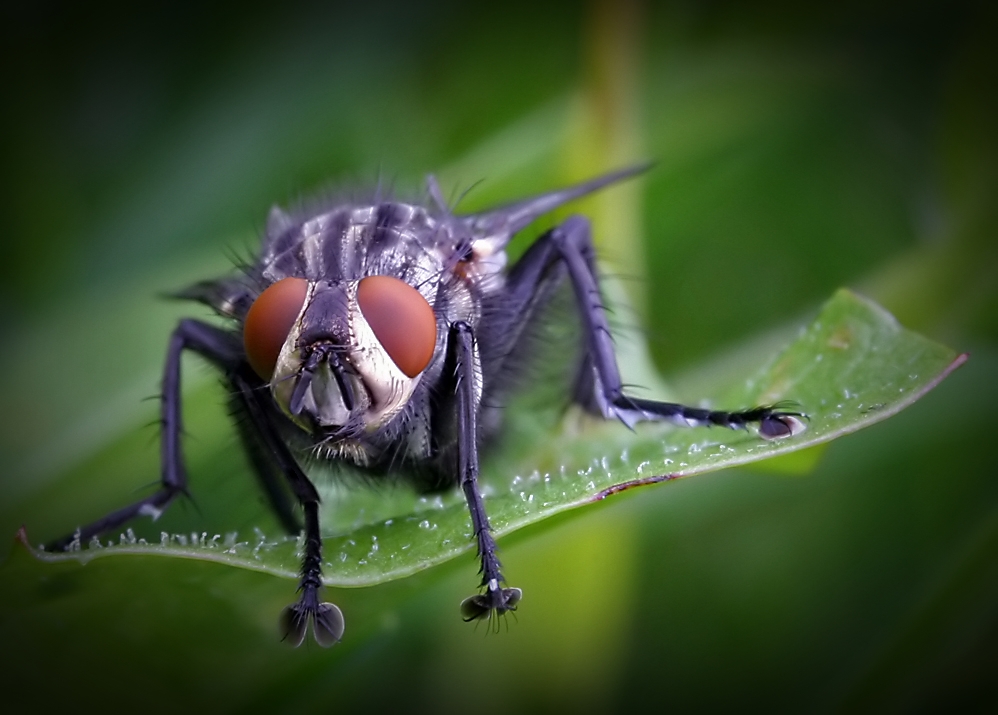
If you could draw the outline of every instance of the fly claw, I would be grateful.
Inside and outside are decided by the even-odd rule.
[[[456,215],[445,204],[433,179],[428,183],[435,208],[391,201],[330,205],[318,211],[271,212],[259,256],[241,275],[204,282],[178,294],[208,305],[229,322],[228,329],[184,318],[171,335],[163,372],[161,410],[161,485],[157,492],[90,524],[49,547],[70,549],[141,515],[158,514],[188,488],[181,448],[181,354],[186,349],[202,355],[222,372],[252,465],[279,520],[292,532],[301,524],[287,492],[293,495],[302,516],[305,540],[297,602],[283,610],[280,620],[283,639],[300,646],[310,629],[317,644],[328,647],[342,639],[345,619],[337,605],[320,601],[322,561],[317,489],[300,467],[298,455],[311,454],[321,461],[346,463],[374,478],[431,476],[430,483],[459,487],[466,499],[477,544],[484,591],[463,600],[460,611],[467,622],[516,611],[523,591],[506,586],[478,480],[478,448],[497,426],[497,419],[479,420],[484,405],[501,405],[529,338],[521,328],[543,309],[560,281],[570,282],[582,323],[581,368],[572,398],[587,410],[630,426],[641,421],[666,421],[685,426],[757,427],[761,439],[791,438],[805,429],[805,415],[779,405],[732,412],[715,411],[631,397],[624,393],[596,272],[590,222],[577,214],[540,236],[509,270],[505,250],[512,237],[542,215],[570,201],[646,170],[640,165],[474,215]]]
[[[522,590],[518,588],[500,588],[494,579],[487,584],[487,589],[484,593],[471,596],[462,601],[460,608],[465,623],[504,614],[511,611],[516,611],[516,607],[522,597]]]
[[[315,640],[321,647],[330,647],[341,640],[345,629],[345,623],[341,610],[334,604],[327,602],[308,604],[298,602],[284,609],[280,618],[280,625],[284,641],[294,647],[300,646],[304,641],[310,625]]]
[[[800,413],[772,413],[763,418],[759,425],[759,435],[766,440],[773,440],[797,435],[806,430],[806,426],[801,418],[806,416]]]

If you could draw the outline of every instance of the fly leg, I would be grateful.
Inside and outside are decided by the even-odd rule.
[[[537,302],[536,296],[549,290],[549,284],[558,281],[562,274],[558,269],[563,267],[571,282],[582,321],[586,352],[574,398],[588,409],[608,419],[618,419],[630,427],[640,421],[669,421],[682,426],[716,425],[734,429],[745,428],[750,424],[758,424],[759,435],[768,440],[797,434],[805,429],[801,413],[782,410],[777,406],[762,406],[740,411],[718,411],[631,397],[624,392],[599,286],[589,221],[582,216],[573,216],[537,240],[512,269],[507,291],[514,297],[510,310],[512,324],[523,324],[523,314],[530,311]]]
[[[118,528],[136,516],[147,515],[156,518],[178,495],[187,494],[187,477],[182,454],[180,438],[182,431],[180,380],[181,354],[186,349],[198,353],[225,371],[237,393],[237,398],[249,421],[248,427],[264,441],[264,455],[276,465],[303,506],[305,517],[305,544],[298,603],[286,609],[282,619],[286,637],[296,645],[302,642],[310,620],[314,621],[314,634],[320,645],[328,646],[339,640],[344,629],[341,611],[333,604],[318,602],[318,592],[321,587],[321,540],[318,521],[318,493],[302,471],[279,435],[262,403],[263,397],[246,374],[250,369],[244,359],[241,341],[230,333],[197,320],[186,319],[181,321],[171,336],[163,375],[161,405],[161,485],[157,492],[88,525],[51,545],[50,549],[63,549],[73,543],[85,542],[97,535]]]
[[[290,535],[296,535],[302,532],[302,526],[294,510],[294,501],[289,493],[284,475],[276,466],[268,451],[263,447],[264,441],[257,428],[248,417],[248,410],[241,396],[237,395],[233,400],[232,410],[238,417],[238,427],[244,449],[272,510],[286,533]]]
[[[237,425],[245,452],[271,506],[281,525],[288,534],[296,535],[302,532],[302,526],[294,511],[294,496],[288,492],[288,484],[281,466],[276,460],[258,421],[249,415],[252,408],[235,378],[230,377],[231,393],[231,409],[236,418]],[[257,386],[255,375],[251,381],[254,386],[253,390],[267,389],[266,385]]]
[[[261,395],[240,371],[232,375],[232,382],[241,397],[247,414],[301,505],[304,513],[304,552],[300,574],[298,601],[283,610],[280,621],[283,638],[296,647],[304,641],[310,622],[315,640],[320,646],[328,647],[341,640],[344,630],[343,614],[335,604],[318,600],[321,587],[321,555],[322,543],[318,516],[319,494],[312,483],[301,469],[275,427],[262,401]],[[244,364],[241,369],[248,371],[249,367]]]
[[[187,477],[182,455],[180,440],[182,429],[180,383],[181,353],[186,349],[194,351],[224,369],[231,369],[241,361],[241,348],[230,333],[196,320],[186,319],[181,321],[171,336],[163,375],[161,401],[161,487],[153,494],[79,529],[73,534],[48,545],[50,550],[63,550],[75,543],[86,543],[93,537],[118,528],[137,516],[144,515],[157,519],[176,497],[187,494]]]
[[[468,504],[481,565],[482,579],[480,585],[485,589],[484,593],[474,595],[462,601],[461,610],[466,622],[514,610],[523,593],[519,588],[502,587],[505,581],[497,554],[497,546],[493,537],[478,482],[479,467],[478,452],[477,408],[480,403],[475,338],[471,327],[461,320],[451,325],[448,341],[448,353],[445,369],[453,367],[457,425],[457,463],[459,474],[459,482]]]

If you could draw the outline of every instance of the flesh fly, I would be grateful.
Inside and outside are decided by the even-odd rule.
[[[231,322],[228,329],[184,318],[172,333],[166,357],[161,400],[161,484],[156,492],[84,527],[51,547],[58,548],[116,529],[139,515],[157,516],[188,489],[181,443],[180,357],[188,349],[216,365],[230,389],[244,446],[273,509],[289,533],[305,532],[298,600],[283,611],[280,621],[284,639],[298,646],[310,628],[319,645],[330,646],[342,638],[345,622],[338,606],[322,601],[319,493],[300,463],[308,458],[350,465],[376,478],[399,476],[428,489],[460,488],[466,498],[481,566],[480,590],[460,605],[466,621],[515,611],[523,592],[506,584],[479,484],[479,449],[498,425],[513,358],[526,341],[526,325],[546,306],[558,284],[569,282],[581,322],[582,346],[572,400],[598,415],[631,426],[640,421],[666,421],[683,426],[756,427],[762,439],[784,438],[803,431],[802,414],[767,405],[729,413],[637,398],[624,392],[602,299],[589,220],[576,214],[540,236],[513,265],[507,265],[506,248],[513,236],[550,210],[644,170],[638,166],[473,215],[454,215],[430,177],[428,207],[395,201],[333,204],[310,210],[271,210],[258,258],[237,274],[197,284],[178,295],[206,304]]]

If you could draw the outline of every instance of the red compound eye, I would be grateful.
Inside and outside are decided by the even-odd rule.
[[[357,299],[362,313],[384,349],[402,372],[411,378],[423,371],[432,357],[436,342],[436,317],[428,303],[416,289],[399,279],[388,276],[369,276],[359,281]]]
[[[266,380],[270,380],[280,352],[305,301],[308,284],[304,278],[285,278],[271,285],[260,294],[251,307],[246,317],[244,328],[244,347],[250,364],[258,375]]]

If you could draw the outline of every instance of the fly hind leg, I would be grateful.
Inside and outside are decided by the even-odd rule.
[[[537,296],[549,295],[551,286],[567,275],[571,283],[583,330],[585,355],[575,391],[575,400],[588,409],[608,419],[618,419],[630,427],[641,421],[669,421],[682,426],[721,426],[736,430],[757,423],[759,435],[765,439],[775,439],[800,434],[805,428],[802,413],[782,409],[780,405],[762,406],[736,411],[711,410],[632,397],[624,392],[599,284],[589,221],[576,214],[539,238],[512,268],[509,276],[506,331],[498,333],[514,335],[512,344],[504,346],[503,354],[516,353],[516,326],[525,323],[524,317],[540,306]]]

